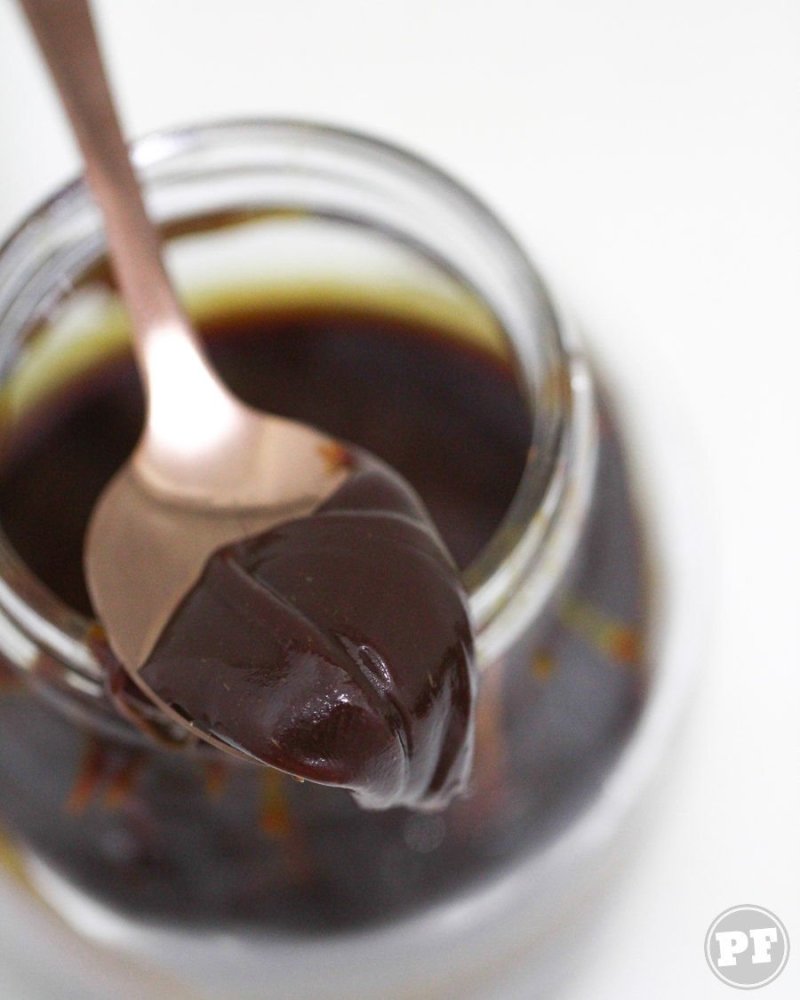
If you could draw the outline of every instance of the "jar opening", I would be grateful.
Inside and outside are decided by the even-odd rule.
[[[577,538],[591,487],[593,452],[592,390],[582,361],[564,340],[563,325],[539,279],[515,241],[484,205],[449,177],[414,156],[373,139],[329,127],[293,122],[238,122],[160,133],[137,143],[134,155],[144,174],[154,217],[187,232],[195,220],[215,209],[232,225],[260,212],[272,222],[272,239],[281,226],[321,225],[324,220],[380,237],[386,247],[402,248],[404,266],[417,256],[407,281],[422,279],[421,260],[437,278],[425,292],[458,312],[459,322],[507,348],[533,415],[530,448],[518,488],[497,531],[465,572],[481,657],[492,658],[514,637],[515,622],[529,618],[555,588]],[[0,375],[7,380],[33,330],[59,308],[65,290],[102,257],[100,221],[81,182],[74,182],[28,218],[0,252]],[[102,671],[85,642],[89,620],[59,600],[28,570],[4,538],[0,538],[0,641],[22,665],[34,669],[37,648],[44,648],[62,665],[64,686],[87,693],[102,680]],[[109,341],[117,350],[126,335],[119,315]],[[364,265],[369,257],[362,246],[356,253]]]

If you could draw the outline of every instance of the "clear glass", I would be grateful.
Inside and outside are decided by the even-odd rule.
[[[412,155],[367,137],[317,125],[277,121],[215,125],[150,136],[134,148],[152,214],[169,234],[169,264],[191,309],[198,317],[214,302],[245,309],[279,296],[297,301],[311,286],[341,298],[379,303],[420,319],[430,315],[512,366],[531,415],[529,458],[513,501],[494,537],[465,572],[477,637],[485,725],[477,747],[477,776],[471,796],[441,816],[361,813],[342,792],[297,785],[248,765],[227,765],[224,790],[213,753],[157,748],[120,717],[107,697],[104,674],[87,640],[92,624],[48,591],[0,534],[0,653],[14,676],[24,677],[24,696],[0,711],[0,780],[30,802],[4,819],[39,890],[76,924],[101,939],[112,925],[123,944],[155,921],[190,935],[200,928],[302,938],[408,922],[461,901],[514,862],[544,848],[592,798],[599,778],[581,779],[579,768],[556,780],[546,797],[524,767],[501,800],[493,792],[500,744],[525,763],[525,716],[537,693],[526,688],[545,612],[569,575],[592,500],[597,450],[592,382],[585,362],[539,277],[513,238],[486,207],[451,178]],[[124,318],[115,297],[87,280],[105,252],[99,217],[81,181],[74,183],[31,215],[0,251],[0,377],[3,425],[10,431],[47,387],[77,381],[85,370],[126,350]],[[316,845],[347,844],[339,876],[330,868],[317,883],[298,852],[297,830],[313,856]],[[594,735],[610,768],[630,723],[619,721]],[[97,779],[106,797],[97,803]]]

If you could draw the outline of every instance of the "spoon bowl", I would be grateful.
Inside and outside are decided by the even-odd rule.
[[[144,439],[130,460],[109,483],[95,506],[86,537],[84,557],[86,579],[93,605],[106,630],[112,650],[150,698],[175,715],[139,677],[139,671],[178,604],[198,578],[209,557],[225,544],[266,531],[279,523],[310,514],[346,478],[346,463],[337,456],[346,454],[328,437],[295,423],[259,415],[242,407],[237,420],[239,451],[231,449],[215,465],[216,451],[201,452],[191,471],[207,469],[221,476],[229,469],[228,490],[206,497],[188,481],[185,492],[179,479],[150,473],[153,454]]]

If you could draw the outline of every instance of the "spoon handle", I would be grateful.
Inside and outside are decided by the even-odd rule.
[[[223,404],[227,393],[208,364],[200,344],[183,311],[163,265],[159,235],[149,219],[121,130],[108,84],[87,0],[19,0],[55,83],[84,158],[87,180],[103,215],[112,264],[132,322],[135,353],[148,396],[150,424],[173,411],[176,380],[180,381],[184,421],[193,399],[207,410],[209,400]]]

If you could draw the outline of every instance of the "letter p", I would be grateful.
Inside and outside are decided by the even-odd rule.
[[[748,937],[744,932],[738,931],[715,932],[715,937],[718,943],[720,956],[717,962],[717,967],[728,967],[737,965],[736,956],[746,951],[749,945]]]

